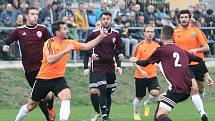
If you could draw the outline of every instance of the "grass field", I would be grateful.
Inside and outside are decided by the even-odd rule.
[[[30,91],[27,83],[24,77],[22,69],[7,69],[5,70],[0,70],[0,86],[1,84],[0,92],[1,96],[0,101],[0,121],[13,121],[21,105],[23,105],[29,97]],[[72,110],[71,114],[70,121],[89,121],[90,117],[94,114],[91,106],[88,89],[88,78],[83,77],[83,72],[82,68],[68,68],[66,74],[66,78],[71,88],[72,92],[72,103],[71,110]],[[111,117],[113,121],[133,121],[133,114],[132,103],[134,96],[134,92],[133,77],[134,69],[130,68],[124,68],[124,74],[120,77],[118,77],[118,87],[116,91],[113,96],[113,107],[111,113]],[[199,115],[191,102],[190,98],[189,100],[180,104],[174,109],[170,115],[174,121],[200,121]],[[205,108],[209,115],[210,121],[215,121],[215,89],[214,87],[210,89],[206,88],[206,98],[204,101]],[[39,108],[31,113],[24,121],[44,121],[44,119]],[[159,73],[159,81],[161,88],[162,92],[166,86],[166,83],[162,76],[161,77]],[[209,69],[211,75],[215,80],[215,69]],[[152,114],[150,118],[143,118],[144,121],[153,121]],[[153,115],[155,108],[155,103],[151,107]],[[55,105],[58,109],[59,105],[59,101],[56,101]]]
[[[188,101],[178,104],[175,109],[171,112],[170,117],[171,117],[173,121],[200,121],[200,119],[199,114],[198,114],[190,100],[189,99]],[[126,104],[118,105],[114,104],[110,116],[113,121],[133,121],[133,112],[131,102],[130,104]],[[71,106],[71,110],[72,110],[69,121],[90,121],[90,118],[93,114],[92,107],[90,106]],[[0,121],[13,121],[18,110],[17,108],[6,108],[2,109],[1,107],[0,114]],[[38,107],[37,109],[30,113],[26,119],[22,121],[44,121],[44,119]],[[210,121],[215,121],[215,111],[214,113],[215,105],[215,101],[211,101],[209,102],[205,102],[205,107],[208,112],[209,118]],[[151,113],[150,117],[143,117],[143,114],[142,117],[142,121],[153,121],[153,114],[155,109],[155,105],[154,103],[151,107]]]

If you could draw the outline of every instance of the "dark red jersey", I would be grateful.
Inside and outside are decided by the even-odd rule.
[[[123,54],[124,53],[124,49],[120,35],[117,30],[115,30],[111,28],[109,35],[102,40],[94,49],[94,53],[98,55],[99,60],[98,61],[94,61],[92,67],[93,65],[93,71],[106,72],[114,72],[115,70],[114,59],[113,59],[116,54],[116,50],[118,50],[118,54],[119,53]],[[86,42],[90,41],[96,38],[96,37],[100,35],[100,31],[99,29],[95,29],[91,35],[87,38]],[[86,62],[85,65],[87,64]]]
[[[51,35],[45,26],[38,24],[37,25],[33,27],[29,27],[26,25],[25,25],[18,27],[10,33],[4,41],[8,45],[15,41],[19,41],[22,57],[22,62],[26,73],[39,70],[41,65],[42,55],[42,51],[44,43],[44,42],[50,38],[51,38]]]
[[[176,93],[189,93],[191,89],[192,84],[190,72],[189,68],[189,64],[196,56],[187,52],[176,45],[172,44],[167,44],[167,45],[157,48],[154,52],[145,62],[150,63],[158,63],[160,62],[161,67],[160,65],[161,70],[163,73],[169,84],[169,90],[171,90]],[[137,62],[138,66],[139,65],[138,63],[140,62]]]

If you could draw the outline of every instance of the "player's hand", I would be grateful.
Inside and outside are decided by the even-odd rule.
[[[130,62],[135,63],[137,62],[135,61],[139,60],[135,57],[131,57],[129,60]]]
[[[115,68],[117,75],[121,76],[119,75],[122,75],[122,68],[120,67],[116,67],[116,70]]]
[[[4,52],[8,52],[10,49],[11,48],[7,45],[5,45],[4,44],[3,49]]]
[[[197,49],[191,49],[190,48],[189,53],[194,54],[196,54],[198,52]]]
[[[85,77],[89,76],[90,72],[90,69],[85,69],[84,71],[84,75]]]
[[[100,34],[102,37],[106,37],[108,34],[108,30],[105,28],[101,26],[100,29]]]
[[[92,60],[95,61],[99,60],[99,58],[97,54],[93,53],[91,56]]]
[[[204,81],[207,82],[208,86],[211,87],[213,86],[214,82],[212,78],[210,77],[209,73],[205,73],[204,76]]]
[[[73,44],[69,44],[64,50],[65,53],[70,53],[72,49],[73,51],[74,49],[74,45]]]
[[[124,59],[124,55],[123,54],[119,54],[118,56],[120,61],[123,61]]]
[[[148,74],[144,71],[142,71],[144,70],[140,71],[140,75],[141,74],[143,78],[148,78]]]

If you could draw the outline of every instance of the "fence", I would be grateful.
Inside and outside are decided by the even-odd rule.
[[[208,38],[208,43],[210,48],[210,52],[205,54],[207,55],[205,56],[209,55],[211,57],[215,57],[214,55],[215,41],[215,27],[202,27],[200,28],[204,31],[208,31],[207,32],[208,35],[206,35],[209,39]],[[5,55],[4,54],[0,54],[0,60],[20,60],[21,56],[19,48],[19,44],[17,43],[13,43],[12,46],[11,52],[12,58],[8,57],[10,58],[4,58]],[[82,36],[83,33],[79,30],[85,29],[87,28],[77,28],[72,30],[72,32],[78,33],[77,34],[77,36],[74,36],[73,39],[78,40],[82,42],[85,41],[87,36]],[[81,52],[72,52],[72,56],[71,59],[72,57],[72,62],[75,63],[78,61],[76,60],[82,59],[83,55],[83,53]],[[0,30],[12,30],[16,28],[13,27],[0,27]],[[134,30],[143,30],[143,27],[130,27],[127,29]],[[160,27],[155,27],[155,30],[159,30],[162,28]],[[124,29],[122,28],[115,28],[118,29]],[[88,27],[87,29],[89,29]]]

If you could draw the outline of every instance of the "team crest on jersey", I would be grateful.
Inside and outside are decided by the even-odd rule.
[[[42,32],[41,31],[37,31],[37,35],[40,39],[42,36]]]
[[[22,34],[23,35],[27,35],[24,31]]]
[[[196,38],[196,33],[192,33],[192,38]]]
[[[114,38],[112,40],[114,44],[116,42],[116,38]]]

